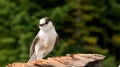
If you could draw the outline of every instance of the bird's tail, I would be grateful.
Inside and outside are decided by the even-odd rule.
[[[30,58],[28,62],[35,61],[36,60],[36,56],[35,51]]]

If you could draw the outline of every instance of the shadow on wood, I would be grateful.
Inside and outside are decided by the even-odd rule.
[[[99,62],[105,58],[105,56],[98,54],[68,54],[65,56],[57,57],[40,60],[37,60],[32,62],[26,63],[20,63],[16,62],[16,63],[9,64],[5,67],[102,67],[101,63]]]

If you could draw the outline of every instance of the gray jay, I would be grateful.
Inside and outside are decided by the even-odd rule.
[[[30,50],[30,58],[28,62],[42,59],[54,49],[55,44],[59,43],[58,42],[58,38],[59,39],[58,35],[55,30],[55,28],[52,21],[49,17],[45,17],[41,19],[40,20],[38,25],[40,29],[36,36],[35,37],[31,45]]]

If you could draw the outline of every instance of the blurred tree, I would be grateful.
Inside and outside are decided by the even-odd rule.
[[[120,25],[119,20],[120,22],[119,11],[120,5],[119,1],[115,0],[102,0],[98,1],[94,0],[88,0],[86,1],[82,0],[81,3],[82,7],[81,8],[82,13],[81,16],[84,23],[86,27],[86,30],[90,32],[89,33],[87,36],[88,36],[87,39],[85,35],[85,38],[82,39],[88,43],[86,44],[96,44],[102,48],[102,49],[106,49],[109,50],[109,54],[111,54],[115,56],[117,61],[118,61],[119,64],[120,60],[120,52],[118,52],[120,49],[119,50],[120,46],[120,43],[118,41],[120,38],[119,39],[120,29]],[[92,36],[92,40],[91,38]]]

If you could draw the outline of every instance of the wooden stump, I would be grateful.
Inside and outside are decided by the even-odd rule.
[[[5,67],[102,67],[101,63],[99,62],[105,58],[105,56],[98,54],[68,54],[65,56],[57,57],[40,60],[37,60],[32,62],[26,63],[20,63],[16,62],[16,63],[9,64]]]

